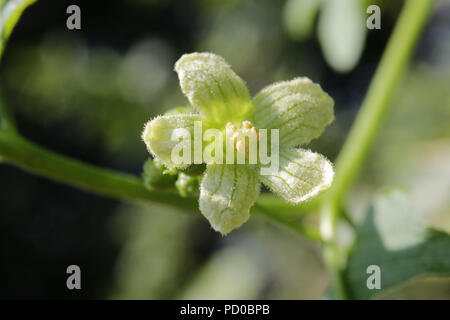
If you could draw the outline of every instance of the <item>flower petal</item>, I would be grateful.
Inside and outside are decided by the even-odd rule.
[[[326,125],[332,122],[334,118],[334,114],[333,110],[334,102],[332,98],[322,90],[320,86],[314,83],[307,78],[296,78],[294,80],[276,83],[265,88],[253,99],[254,107],[251,118],[251,120],[257,128],[272,129],[279,129],[280,146],[291,147],[305,144],[321,135]]]
[[[194,158],[194,121],[202,121],[202,116],[197,114],[176,114],[157,117],[147,123],[143,132],[142,138],[146,144],[148,150],[153,156],[164,164],[167,168],[185,168],[190,164],[194,163],[193,156]],[[178,146],[184,141],[185,141],[190,152],[189,161],[191,163],[181,163],[175,160],[172,154],[174,147]],[[183,134],[187,134],[182,137]]]
[[[303,149],[291,149],[280,152],[279,167],[278,171],[270,175],[260,175],[261,181],[273,191],[287,201],[293,203],[299,203],[315,196],[321,191],[330,187],[334,176],[334,172],[332,164],[322,155]]]
[[[225,235],[241,225],[249,219],[249,211],[259,196],[260,190],[260,183],[256,174],[244,165],[228,165],[213,164],[208,165],[200,187],[200,193],[199,204],[200,210],[210,223],[213,229]]]
[[[249,111],[252,105],[250,99],[248,91],[244,82],[221,57],[210,53],[193,53],[184,55],[175,63],[175,70],[178,74],[182,91],[193,105],[209,120],[217,124],[224,124],[229,121],[239,121],[244,120],[243,115]]]

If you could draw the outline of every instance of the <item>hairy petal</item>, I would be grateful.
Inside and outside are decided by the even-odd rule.
[[[249,219],[249,211],[259,196],[260,190],[260,183],[256,174],[245,165],[226,165],[212,164],[208,165],[200,187],[200,193],[199,204],[200,210],[210,223],[213,229],[223,234],[227,234],[234,229],[240,226]]]
[[[178,74],[182,91],[187,97],[193,106],[197,108],[208,120],[218,125],[222,125],[230,121],[242,121],[245,114],[251,109],[251,103],[248,91],[244,82],[221,57],[211,53],[193,53],[184,55],[175,63],[175,70]]]
[[[194,149],[194,122],[203,120],[202,116],[197,114],[176,114],[157,117],[147,123],[142,134],[142,138],[146,145],[149,152],[157,159],[169,168],[186,168],[189,164],[173,162],[172,153],[174,147],[180,143],[180,139],[174,139],[174,134],[176,137],[178,132],[180,135],[183,131],[188,133],[190,138],[190,155],[191,164],[193,163]]]
[[[250,119],[257,128],[274,129],[279,129],[280,146],[289,147],[302,145],[307,143],[321,135],[325,127],[334,120],[334,113],[333,109],[334,103],[333,99],[317,85],[307,78],[297,78],[290,81],[279,82],[264,88],[253,100],[254,108]]]
[[[323,156],[305,149],[290,149],[280,152],[279,169],[270,175],[261,175],[260,178],[262,182],[274,192],[287,201],[296,204],[309,199],[315,196],[321,191],[326,189],[331,186],[334,175],[333,165]]]

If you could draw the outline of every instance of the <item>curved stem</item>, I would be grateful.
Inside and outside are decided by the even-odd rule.
[[[66,157],[44,149],[34,144],[15,134],[0,133],[0,153],[5,161],[21,168],[29,172],[43,176],[47,178],[80,188],[94,193],[120,199],[142,202],[154,202],[166,204],[171,204],[176,203],[178,207],[186,209],[196,209],[196,204],[193,199],[183,198],[177,194],[173,193],[154,191],[148,191],[137,177],[100,168]]]
[[[273,221],[278,222],[279,224],[287,227],[293,231],[311,240],[316,241],[321,241],[321,237],[319,232],[320,231],[312,227],[308,227],[301,224],[301,221],[295,221],[284,212],[282,211],[270,210],[262,204],[258,203],[254,207],[256,210],[256,212],[260,212]],[[298,219],[298,213],[297,216]]]
[[[332,189],[334,193],[333,198],[337,201],[344,199],[352,184],[359,175],[363,165],[369,154],[385,117],[393,105],[390,103],[394,92],[404,72],[412,52],[426,21],[429,12],[432,6],[433,0],[407,0],[398,22],[389,41],[360,110],[335,164],[336,174]]]
[[[367,158],[379,131],[383,120],[392,106],[391,102],[393,94],[404,72],[414,47],[424,26],[434,0],[407,0],[383,55],[380,64],[372,81],[365,99],[343,147],[336,161],[336,175],[332,188],[327,192],[321,213],[321,235],[325,242],[324,257],[333,278],[334,286],[339,298],[347,298],[347,293],[342,272],[345,263],[345,259],[339,249],[336,237],[336,231],[338,222],[341,217],[341,211],[342,203],[352,185],[358,177],[364,163]]]
[[[0,90],[0,131],[3,132],[16,132],[16,129],[14,120],[12,116],[3,99],[3,96]]]
[[[119,199],[136,202],[148,202],[166,204],[192,212],[198,212],[197,199],[181,197],[178,193],[165,191],[149,190],[145,188],[142,182],[138,177],[101,168],[49,151],[30,142],[14,133],[4,131],[0,131],[0,154],[5,161],[29,172],[97,194]],[[311,232],[304,232],[303,228],[290,219],[294,216],[299,217],[303,213],[318,208],[318,202],[310,202],[304,206],[292,206],[270,195],[262,195],[258,201],[258,210],[254,210],[255,213],[262,214],[301,234],[317,239],[317,235],[313,236]]]

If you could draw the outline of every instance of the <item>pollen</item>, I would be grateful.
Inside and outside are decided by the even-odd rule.
[[[226,132],[228,136],[231,140],[230,141],[236,150],[242,153],[249,153],[249,143],[256,143],[259,139],[259,134],[258,130],[254,127],[250,121],[246,120],[242,122],[241,128],[236,128],[230,121],[226,125]],[[245,142],[247,136],[248,138],[248,144]]]
[[[230,122],[229,121],[226,125],[226,131],[230,131],[232,132],[236,130],[236,127]]]

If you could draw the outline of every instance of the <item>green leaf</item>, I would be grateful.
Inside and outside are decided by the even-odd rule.
[[[279,129],[279,145],[285,148],[302,145],[307,143],[321,135],[325,127],[334,120],[334,113],[333,109],[334,103],[333,99],[316,84],[306,77],[276,83],[268,86],[262,90],[253,100],[254,108],[250,117],[252,123],[259,129]]]
[[[303,40],[311,35],[314,25],[314,21],[317,14],[320,8],[322,0],[288,0],[284,7],[283,14],[284,18],[283,20],[285,29],[286,29],[290,37],[295,40]]]
[[[379,194],[375,199],[364,222],[358,231],[356,242],[349,256],[347,267],[344,274],[349,288],[351,298],[358,299],[367,299],[380,292],[394,287],[404,282],[420,275],[431,274],[441,275],[450,274],[450,235],[446,233],[423,225],[410,216],[410,205],[408,193],[400,190],[391,190]],[[369,290],[367,286],[367,280],[369,276],[366,269],[373,264],[379,267],[381,272],[381,288]]]
[[[30,5],[37,0],[7,0],[0,2],[0,56],[1,58],[6,43],[14,27],[17,23],[23,11]]]
[[[323,5],[319,19],[318,34],[319,39],[324,56],[328,63],[335,71],[344,73],[352,70],[359,60],[363,50],[367,30],[365,20],[365,14],[360,0],[327,0]]]
[[[200,210],[210,223],[213,229],[223,234],[227,234],[234,229],[240,226],[249,219],[249,211],[258,198],[260,191],[260,183],[258,179],[257,174],[250,170],[247,165],[231,165],[211,164],[208,165],[200,186],[200,193],[199,204]]]
[[[182,91],[187,97],[192,105],[198,109],[211,123],[224,127],[227,122],[239,122],[246,119],[242,117],[251,109],[251,103],[248,91],[244,82],[220,56],[210,53],[193,53],[184,55],[175,63],[175,70],[178,74]]]
[[[286,201],[296,204],[307,200],[315,196],[321,191],[326,189],[331,186],[334,175],[333,165],[322,155],[303,149],[292,149],[280,152],[279,159],[279,169],[270,175],[261,175],[260,180],[275,193],[282,197]]]

